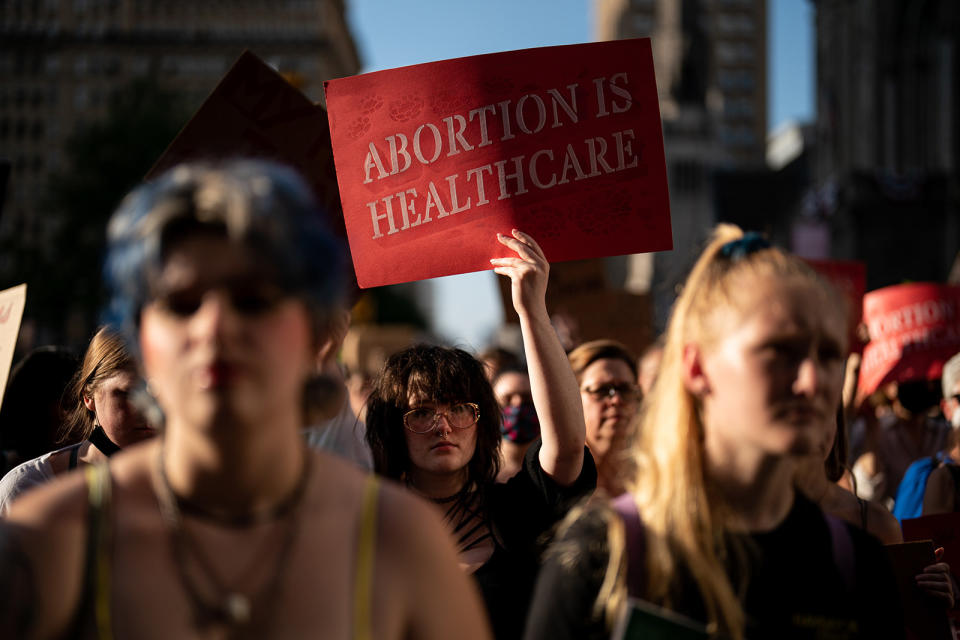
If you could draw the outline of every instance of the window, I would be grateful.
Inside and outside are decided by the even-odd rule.
[[[741,69],[722,69],[717,72],[717,83],[720,88],[725,91],[732,91],[739,90],[752,91],[755,87],[755,81],[752,71]]]

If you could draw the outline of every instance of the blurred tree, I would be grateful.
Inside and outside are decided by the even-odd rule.
[[[29,293],[25,314],[57,342],[68,343],[88,338],[96,322],[104,299],[101,275],[106,223],[123,196],[140,181],[189,117],[177,94],[162,86],[153,78],[143,77],[116,91],[111,97],[106,115],[102,120],[78,127],[68,140],[65,150],[65,169],[50,177],[44,200],[45,238],[41,246],[24,246],[13,236],[14,247],[2,247],[13,251],[15,273],[3,278],[13,283],[28,281]]]
[[[411,288],[405,285],[380,287],[363,290],[352,311],[352,324],[370,324],[387,325],[396,324],[412,326],[421,330],[426,330],[428,326],[427,318],[417,304]]]

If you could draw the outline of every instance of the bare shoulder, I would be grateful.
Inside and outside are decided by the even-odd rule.
[[[884,544],[897,544],[903,542],[903,537],[899,522],[893,514],[882,505],[872,501],[867,501],[868,514],[867,519],[867,528],[868,532],[877,538]]]
[[[317,499],[315,508],[341,510],[347,512],[358,513],[362,502],[362,495],[367,484],[369,473],[361,469],[354,464],[326,451],[314,450],[310,452],[313,469],[312,490]]]
[[[381,595],[389,597],[399,624],[400,637],[422,640],[443,640],[454,637],[466,640],[478,640],[490,638],[489,626],[476,585],[460,568],[453,544],[436,508],[393,482],[384,481],[380,490],[378,552],[380,559],[377,587]]]
[[[16,523],[21,527],[43,529],[51,524],[68,525],[75,521],[82,521],[86,514],[86,482],[82,472],[72,472],[59,476],[47,483],[37,487],[23,495],[11,505],[6,521]]]
[[[932,470],[928,478],[927,488],[932,486],[941,487],[951,486],[953,485],[951,473],[946,465],[940,465]]]
[[[0,637],[55,637],[63,634],[71,623],[81,595],[87,507],[86,484],[82,473],[73,472],[62,476],[25,494],[13,504],[4,523],[0,563],[5,568],[0,574],[0,591],[17,596],[0,600]]]
[[[380,513],[385,525],[405,531],[407,535],[435,531],[446,531],[442,528],[439,512],[435,506],[418,497],[402,486],[392,481],[381,479],[380,500],[382,505]]]
[[[941,513],[948,513],[953,511],[955,500],[955,490],[952,475],[944,464],[934,469],[929,475],[925,492],[922,513],[926,515]]]

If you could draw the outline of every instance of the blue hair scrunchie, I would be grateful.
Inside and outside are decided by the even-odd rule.
[[[769,248],[773,245],[759,233],[751,231],[746,233],[740,238],[724,244],[720,249],[720,254],[724,257],[733,261],[739,260],[757,251]]]

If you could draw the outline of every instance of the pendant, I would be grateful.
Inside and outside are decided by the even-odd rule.
[[[234,625],[241,625],[249,622],[251,610],[249,599],[241,593],[231,593],[226,598],[223,605],[223,610],[229,622]]]

